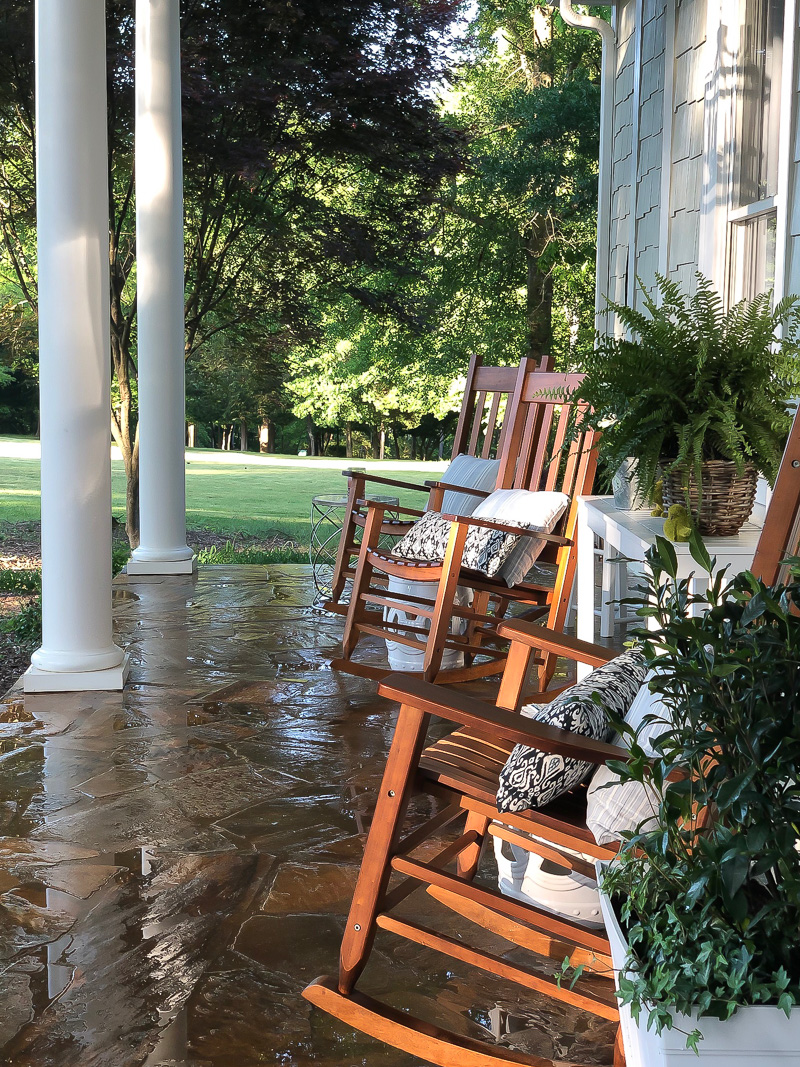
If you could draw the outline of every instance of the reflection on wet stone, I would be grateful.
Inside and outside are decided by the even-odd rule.
[[[16,690],[0,704],[0,1061],[19,1067],[249,1067],[265,1063],[304,1067],[422,1067],[417,1059],[383,1046],[312,1010],[298,995],[307,981],[336,967],[338,946],[396,713],[368,681],[336,674],[327,665],[340,640],[342,620],[315,609],[309,569],[301,566],[237,567],[202,567],[198,578],[117,578],[114,589],[115,635],[132,655],[133,673],[125,693],[24,697]],[[383,934],[364,977],[366,990],[466,1035],[487,1038],[529,1053],[599,1064],[611,1063],[612,1026],[531,995],[522,1005],[518,989]],[[438,905],[423,895],[413,902],[419,921]],[[486,947],[505,954],[511,946],[491,938]]]

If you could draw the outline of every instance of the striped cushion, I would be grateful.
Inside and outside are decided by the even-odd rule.
[[[621,782],[619,776],[605,765],[597,768],[589,784],[587,795],[587,825],[600,845],[622,840],[623,833],[648,828],[658,811],[659,795],[653,788],[637,782]],[[644,683],[624,720],[637,731],[637,740],[648,756],[655,756],[653,742],[670,728],[670,715],[659,695],[651,693],[648,685]],[[651,671],[645,680],[647,684],[655,675]],[[618,736],[614,740],[624,743]]]

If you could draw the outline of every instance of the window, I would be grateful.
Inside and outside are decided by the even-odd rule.
[[[740,0],[740,35],[735,64],[734,121],[734,142],[728,240],[728,297],[730,304],[773,288],[775,277],[777,214],[779,125],[784,9],[784,0]]]

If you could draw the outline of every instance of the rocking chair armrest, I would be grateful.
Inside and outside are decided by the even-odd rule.
[[[485,499],[490,495],[489,491],[473,488],[443,481],[430,480],[423,483],[429,490],[438,489],[475,496]]]
[[[381,696],[443,719],[484,732],[492,739],[499,737],[515,743],[534,747],[543,751],[599,765],[610,759],[629,761],[631,752],[617,745],[594,740],[494,706],[462,692],[444,688],[406,674],[393,673],[380,683],[378,691]]]
[[[356,478],[368,482],[399,488],[425,492],[429,492],[428,486],[424,484],[406,482],[365,473],[360,471],[354,471],[348,469],[341,471],[341,475],[348,478]]]
[[[530,537],[560,546],[567,546],[573,544],[572,540],[559,535],[548,533],[541,529],[512,526],[498,521],[472,516],[465,516],[446,514],[441,517],[452,522],[457,522],[461,524],[505,532],[514,536]]]
[[[498,627],[498,636],[516,643],[520,643],[539,650],[565,657],[571,660],[595,666],[600,666],[611,661],[619,654],[613,649],[588,642],[579,639],[524,620],[515,620],[501,623]]]
[[[356,506],[360,508],[365,508],[369,510],[375,510],[380,509],[384,511],[388,510],[394,513],[401,513],[413,516],[418,518],[424,515],[424,511],[396,505],[373,501],[368,498],[365,498],[356,500]]]

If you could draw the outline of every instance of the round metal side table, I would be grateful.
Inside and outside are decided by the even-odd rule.
[[[346,495],[333,495],[323,494],[312,498],[310,515],[311,529],[309,552],[309,561],[312,567],[315,587],[320,601],[328,600],[332,593],[332,578],[348,500]],[[387,513],[394,518],[398,518],[399,498],[376,494],[367,494],[367,500],[387,505]],[[380,548],[392,547],[397,538],[385,534],[380,541]]]

